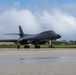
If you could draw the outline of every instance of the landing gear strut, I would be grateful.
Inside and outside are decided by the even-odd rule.
[[[51,42],[51,41],[50,39],[48,44],[49,46],[47,47],[51,48],[54,48]]]
[[[21,48],[20,47],[20,45],[17,45],[17,49]]]

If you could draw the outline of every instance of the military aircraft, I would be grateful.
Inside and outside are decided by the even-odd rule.
[[[29,44],[31,44],[35,45],[35,48],[40,48],[41,43],[42,44],[46,44],[44,43],[48,42],[49,47],[48,45],[49,48],[52,47],[51,41],[54,40],[61,38],[61,35],[57,34],[53,31],[45,31],[38,34],[30,35],[32,34],[24,34],[23,30],[22,29],[20,25],[19,27],[19,34],[7,34],[10,35],[19,35],[21,37],[18,39],[12,39],[4,40],[0,40],[0,42],[15,42],[13,43],[17,44],[17,48],[19,49],[20,48],[20,44],[23,44],[24,46],[24,48],[30,48]]]

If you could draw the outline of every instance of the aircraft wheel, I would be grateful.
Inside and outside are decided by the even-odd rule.
[[[40,48],[40,45],[37,47]]]
[[[20,46],[20,45],[18,45],[17,47],[19,50]]]
[[[30,46],[27,46],[27,48],[30,48]]]
[[[40,48],[40,45],[36,45],[35,48]]]
[[[25,44],[24,48],[30,48],[30,46],[26,45]]]
[[[26,44],[25,46],[24,44],[24,48],[27,48]]]
[[[53,45],[49,45],[49,48],[54,48]]]

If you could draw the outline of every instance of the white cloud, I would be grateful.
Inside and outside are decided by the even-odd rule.
[[[26,10],[22,9],[23,10],[18,10],[14,8],[14,9],[7,10],[0,13],[0,26],[2,26],[6,29],[3,31],[7,31],[7,32],[11,31],[12,33],[12,31],[16,32],[14,31],[18,32],[16,30],[17,28],[16,27],[20,25],[21,25],[26,32],[28,32],[32,33],[30,32],[35,33],[34,31],[38,32],[39,31],[39,27],[37,26],[39,26],[37,21],[36,20],[35,16],[32,12],[27,9]],[[10,29],[7,29],[8,28]],[[14,30],[13,29],[14,27]],[[1,28],[1,30],[2,30],[2,29]]]
[[[40,13],[36,12],[38,13],[35,12],[35,14],[31,12],[31,11],[27,9],[22,9],[13,8],[0,12],[0,34],[11,33],[18,33],[18,26],[21,25],[23,29],[24,32],[27,33],[32,33],[32,34],[40,32],[46,30],[53,30],[62,35],[62,37],[66,37],[68,39],[74,39],[75,41],[76,35],[76,19],[75,17],[70,15],[67,13],[61,11],[57,9],[52,10],[51,12],[45,11],[44,11]],[[72,36],[74,37],[71,37]]]
[[[67,39],[71,39],[72,38],[73,39],[73,38],[76,38],[76,33],[75,33],[76,32],[76,18],[66,13],[56,9],[52,10],[52,12],[49,13],[49,12],[45,11],[43,12],[42,16],[39,19],[42,25],[45,25],[47,29],[52,29],[57,32],[60,33],[63,37],[66,37],[67,36]],[[72,36],[72,37],[71,36]],[[71,37],[71,38],[70,37]]]

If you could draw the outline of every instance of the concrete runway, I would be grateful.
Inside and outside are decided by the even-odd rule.
[[[49,49],[45,48],[47,49],[0,49],[0,75],[76,75],[76,49],[60,49],[62,48],[58,49]]]

